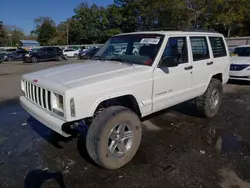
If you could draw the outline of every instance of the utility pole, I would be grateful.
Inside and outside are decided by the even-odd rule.
[[[67,32],[67,45],[69,45],[69,27],[68,22],[66,22]]]

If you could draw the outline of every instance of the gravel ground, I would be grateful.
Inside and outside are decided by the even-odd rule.
[[[143,137],[141,146],[134,159],[124,167],[118,170],[110,171],[98,168],[88,157],[85,146],[85,138],[82,136],[66,139],[53,132],[28,115],[20,106],[17,98],[21,95],[20,86],[20,76],[25,73],[63,64],[77,62],[71,60],[67,62],[55,62],[32,64],[24,64],[16,62],[0,64],[0,84],[1,88],[0,97],[0,187],[30,188],[42,186],[50,188],[55,187],[79,188],[88,187],[141,187],[192,188],[250,188],[250,125],[250,88],[248,83],[238,82],[227,84],[224,88],[225,93],[222,106],[218,115],[212,119],[200,118],[192,103],[192,102],[179,105],[148,117],[143,123]]]

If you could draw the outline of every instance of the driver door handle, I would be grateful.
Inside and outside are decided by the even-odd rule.
[[[188,70],[194,69],[193,68],[193,66],[188,66],[190,67],[186,67],[183,69]]]
[[[212,62],[208,62],[207,65],[212,65],[214,63]]]

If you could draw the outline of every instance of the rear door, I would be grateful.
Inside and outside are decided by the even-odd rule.
[[[196,96],[202,94],[206,89],[210,79],[211,73],[211,66],[213,65],[213,61],[210,50],[209,51],[208,41],[208,37],[204,36],[190,36],[189,38],[192,51],[191,52],[191,56],[193,64],[194,69],[193,70],[193,80],[192,85],[193,83],[193,89]]]
[[[227,81],[229,78],[230,62],[230,58],[228,50],[225,44],[226,44],[226,42],[223,37],[217,36],[209,36],[209,41],[211,46],[213,59],[213,63],[211,66],[213,74],[217,74],[217,72],[223,73],[223,83],[227,82]],[[250,54],[250,48],[249,50],[249,54],[248,57]]]

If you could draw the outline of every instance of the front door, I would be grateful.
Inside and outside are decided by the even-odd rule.
[[[190,99],[192,88],[192,74],[193,68],[188,54],[190,46],[187,45],[187,37],[169,37],[168,41],[162,56],[159,64],[154,73],[154,79],[153,102],[153,109],[154,111],[163,109]]]

